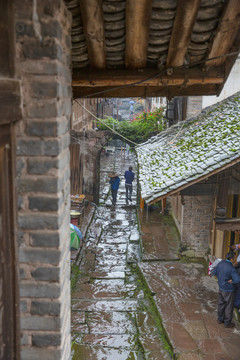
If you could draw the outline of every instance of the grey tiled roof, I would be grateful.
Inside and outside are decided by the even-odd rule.
[[[211,107],[204,109],[201,114],[197,117],[170,127],[165,131],[153,137],[143,144],[139,145],[136,149],[138,157],[139,167],[139,177],[142,197],[149,203],[172,192],[176,192],[182,186],[186,187],[198,179],[200,180],[205,176],[214,172],[221,171],[222,167],[230,163],[234,160],[240,160],[240,92],[227,99]]]

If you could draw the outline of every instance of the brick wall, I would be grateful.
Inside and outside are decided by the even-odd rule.
[[[70,148],[71,152],[71,194],[78,194],[80,193],[85,194],[87,199],[96,203],[98,203],[99,191],[99,177],[100,153],[103,147],[107,141],[107,137],[103,131],[98,131],[90,130],[85,132],[79,132],[71,131],[71,144]]]
[[[71,19],[62,0],[36,0],[30,1],[25,0],[16,2],[16,67],[17,75],[22,84],[23,120],[16,125],[17,153],[18,220],[20,275],[20,292],[21,359],[65,359],[70,359],[70,265],[69,242],[69,202],[70,185],[69,178],[70,174],[69,155],[69,128],[71,111],[70,34]]]
[[[184,203],[182,219],[181,230],[181,240],[182,246],[184,250],[183,253],[189,256],[193,256],[200,257],[205,256],[208,251],[210,241],[210,237],[212,225],[213,203],[213,196],[184,196]]]
[[[73,130],[79,131],[82,130],[90,130],[96,127],[95,123],[96,123],[95,119],[88,111],[83,108],[78,104],[82,104],[82,105],[96,116],[97,103],[97,99],[77,99],[73,101],[72,115],[71,128]]]

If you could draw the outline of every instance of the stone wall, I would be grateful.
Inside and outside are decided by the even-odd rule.
[[[98,131],[90,130],[85,132],[81,132],[71,131],[71,194],[77,194],[81,193],[85,195],[88,200],[93,202],[98,203],[99,189],[100,153],[103,147],[107,141],[107,137],[104,131]]]
[[[188,119],[192,117],[196,116],[201,112],[202,108],[202,96],[191,96],[187,97],[187,105],[186,118]]]
[[[189,256],[204,257],[207,253],[209,248],[211,231],[212,227],[213,205],[213,196],[184,196],[183,202],[184,202],[182,218],[181,231],[181,242],[183,250],[182,254]]]
[[[71,110],[71,88],[70,55],[71,40],[70,33],[71,18],[62,0],[49,1],[45,0],[24,0],[15,3],[16,39],[16,73],[22,84],[23,120],[16,125],[18,210],[19,259],[20,265],[20,297],[21,359],[70,359],[70,265],[69,242],[69,203],[70,185],[69,178],[70,174],[69,155],[69,129]]]
[[[90,114],[92,113],[96,116],[97,103],[97,99],[77,99],[73,101],[72,115],[71,124],[71,129],[76,131],[85,130],[85,131],[90,130],[96,127],[96,122],[95,118]],[[79,104],[82,104],[87,110],[86,110]],[[91,113],[87,111],[88,109]]]

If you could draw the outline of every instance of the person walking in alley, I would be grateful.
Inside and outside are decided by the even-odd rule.
[[[129,166],[129,170],[126,170],[125,173],[124,178],[125,176],[125,180],[126,196],[126,202],[128,205],[128,201],[131,201],[132,203],[132,183],[134,179],[135,174],[134,173],[132,170],[132,166]]]
[[[109,182],[111,186],[112,202],[113,206],[117,205],[116,204],[117,198],[117,193],[119,188],[120,180],[120,179],[116,173],[113,173],[108,175],[110,177],[110,181]]]
[[[232,322],[233,313],[234,307],[234,289],[235,291],[234,285],[240,283],[240,277],[236,271],[233,265],[234,259],[234,252],[231,251],[226,254],[226,260],[221,260],[212,273],[213,275],[217,276],[218,280],[219,289],[218,300],[218,324],[224,323],[224,327],[230,328],[236,326]]]

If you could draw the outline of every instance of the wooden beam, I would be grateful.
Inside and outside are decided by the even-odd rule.
[[[1,51],[0,62],[0,76],[8,76],[13,77],[14,71],[14,56],[15,58],[14,50],[14,46],[15,42],[14,35],[15,31],[14,28],[13,5],[13,1],[2,1],[0,3],[1,10],[0,13],[0,47]]]
[[[173,67],[182,66],[184,62],[185,55],[187,50],[191,35],[192,31],[196,18],[199,6],[201,0],[177,0],[177,11],[174,22],[169,48],[167,60],[167,67]]]
[[[197,84],[199,85],[185,86],[187,87],[179,86],[168,86],[170,85],[162,86],[134,86],[114,88],[112,87],[89,87],[73,86],[73,98],[77,99],[78,98],[86,97],[93,98],[110,98],[117,97],[121,98],[132,97],[140,97],[144,98],[149,97],[158,97],[163,96],[169,99],[173,98],[175,96],[187,96],[216,95],[218,92],[218,86],[215,84],[209,84],[203,85]]]
[[[181,195],[188,196],[205,196],[212,195],[214,194],[216,190],[217,185],[216,183],[214,184],[195,184],[182,190],[180,193]]]
[[[225,231],[223,230],[230,231],[239,231],[240,229],[240,218],[214,218],[215,222],[216,230],[218,230]]]
[[[152,5],[152,0],[126,0],[126,39],[125,62],[125,67],[133,69],[142,68],[146,66],[147,58],[147,52],[149,32],[149,28],[150,20]]]
[[[105,43],[104,22],[102,4],[102,0],[81,0],[79,2],[81,11],[83,26],[84,31],[88,47],[88,52],[90,65],[94,68],[100,69],[104,69],[106,66]]]
[[[0,82],[0,100],[1,112],[0,125],[18,121],[22,118],[21,100],[20,89],[20,81],[15,79],[10,79],[2,78]]]
[[[185,86],[199,84],[222,84],[224,80],[223,73],[224,75],[223,68],[213,69],[210,71],[204,72],[200,69],[193,69],[186,69],[188,70],[180,69],[175,69],[170,76],[165,73],[160,76],[156,69],[134,70],[124,70],[88,71],[75,71],[73,74],[73,78],[72,85],[75,86],[90,87],[115,86],[130,85],[134,83],[139,83],[135,85],[141,87],[150,86],[183,85]],[[145,79],[149,80],[144,81]]]
[[[212,46],[208,56],[208,59],[215,57],[221,56],[227,54],[231,48],[235,40],[236,36],[238,36],[240,29],[240,0],[229,0],[226,5],[225,11],[221,20],[215,37],[213,40]],[[226,62],[226,57],[221,57],[211,61],[206,62],[206,67],[213,67],[221,65]]]

